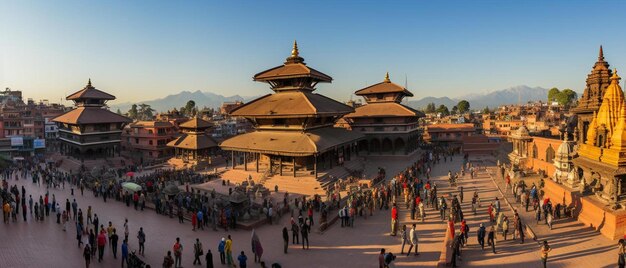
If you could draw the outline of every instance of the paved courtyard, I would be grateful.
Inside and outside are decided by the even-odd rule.
[[[318,233],[316,225],[310,236],[311,250],[303,250],[297,245],[290,245],[288,255],[282,253],[282,227],[287,225],[289,218],[283,217],[278,225],[259,227],[257,231],[264,249],[263,259],[268,265],[277,261],[284,267],[376,267],[379,248],[385,248],[395,254],[400,252],[400,238],[390,236],[389,210],[376,210],[374,216],[366,219],[357,218],[354,228],[341,228],[337,223],[324,233]],[[160,267],[165,253],[171,249],[176,237],[180,237],[183,245],[183,266],[192,268],[192,245],[196,238],[200,239],[206,250],[212,249],[215,264],[220,267],[217,246],[219,240],[229,234],[233,237],[233,255],[244,250],[249,257],[249,267],[260,267],[253,263],[250,242],[251,232],[242,230],[192,231],[191,223],[179,224],[178,220],[156,214],[153,210],[139,211],[115,201],[104,203],[101,198],[95,198],[92,193],[86,191],[84,195],[69,196],[69,189],[49,189],[50,195],[54,194],[59,202],[75,198],[84,212],[89,204],[104,225],[111,220],[119,233],[123,233],[123,222],[126,217],[130,224],[129,246],[132,251],[138,248],[136,235],[139,227],[143,227],[147,236],[145,261],[155,267]],[[27,221],[0,225],[0,267],[83,267],[84,262],[75,238],[75,227],[70,225],[66,233],[50,218],[43,222],[31,221],[30,215]],[[475,233],[480,222],[487,223],[487,208],[489,201],[500,195],[487,171],[482,170],[474,180],[467,176],[459,181],[459,185],[464,187],[465,197],[462,207],[470,228],[469,245],[463,249],[462,267],[539,267],[539,245],[529,238],[524,245],[513,241],[502,241],[498,236],[497,255],[487,249],[483,251],[477,245]],[[616,244],[590,230],[583,228],[577,222],[565,221],[557,223],[555,230],[549,231],[543,225],[535,228],[541,239],[549,239],[554,249],[551,254],[550,267],[613,267],[616,257]],[[440,220],[437,212],[427,207],[427,219],[424,223],[418,222],[420,256],[399,256],[394,264],[398,267],[434,267],[439,259],[443,243],[445,225]],[[447,170],[457,171],[461,165],[461,156],[456,156],[452,162],[442,162],[434,167],[432,180],[436,182],[442,194],[458,191],[447,186]],[[32,194],[36,199],[46,191],[45,186],[39,187],[24,179],[17,181],[18,186],[25,185],[27,194]],[[119,267],[119,260],[114,260],[111,251],[106,249],[103,263],[92,262],[92,267]],[[472,215],[470,207],[473,191],[478,191],[483,205],[476,215]],[[401,224],[412,224],[402,200],[399,204]],[[512,213],[503,201],[503,210],[512,217]],[[17,183],[11,179],[10,184]]]

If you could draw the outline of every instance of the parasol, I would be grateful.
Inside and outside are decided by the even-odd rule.
[[[124,182],[126,183],[122,183],[122,187],[127,190],[135,192],[143,190],[141,189],[143,188],[139,185],[135,183],[131,182]]]

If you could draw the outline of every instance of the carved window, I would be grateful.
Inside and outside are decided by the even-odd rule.
[[[533,158],[537,159],[538,157],[538,149],[536,145],[537,144],[533,144],[532,151],[532,158]]]

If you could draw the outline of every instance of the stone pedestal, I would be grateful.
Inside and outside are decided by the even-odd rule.
[[[580,191],[558,184],[551,180],[545,180],[544,193],[544,198],[550,198],[553,204],[558,203],[564,204],[572,209],[572,214],[581,222],[587,226],[593,228],[598,231],[607,238],[614,240],[623,236],[626,231],[626,210],[612,210],[608,204],[601,203],[595,196],[583,196]]]

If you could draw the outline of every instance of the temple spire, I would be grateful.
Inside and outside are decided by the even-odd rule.
[[[598,61],[604,61],[603,50],[603,48],[601,44],[599,51]]]
[[[390,83],[391,82],[390,79],[389,74],[387,71],[384,79],[385,84],[386,83]]]
[[[299,52],[297,44],[297,40],[294,40],[293,48],[291,54],[292,57],[297,57],[299,56]]]
[[[297,63],[301,63],[304,64],[304,60],[303,58],[299,56],[299,51],[298,47],[297,42],[298,41],[294,40],[293,47],[291,53],[291,55],[286,59],[285,64]]]
[[[91,81],[90,77],[88,81],[87,87],[92,87]]]

